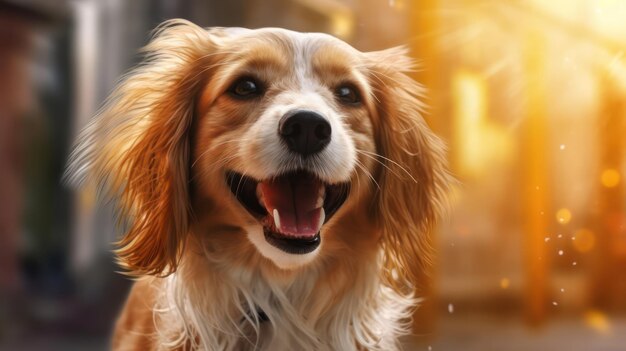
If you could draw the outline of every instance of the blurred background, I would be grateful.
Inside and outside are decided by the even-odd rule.
[[[332,33],[364,51],[406,44],[423,68],[414,77],[429,88],[427,122],[449,144],[451,169],[462,185],[455,190],[449,218],[433,233],[438,255],[437,262],[418,284],[426,302],[415,314],[414,336],[407,339],[407,350],[491,350],[495,351],[560,350],[625,350],[626,341],[626,198],[623,178],[626,173],[626,0],[510,0],[488,1],[452,0],[132,0],[78,0],[72,1],[0,0],[0,350],[106,350],[111,326],[131,283],[118,272],[111,252],[116,236],[112,211],[89,191],[75,192],[59,182],[70,145],[78,130],[92,117],[119,77],[140,60],[136,50],[148,42],[150,30],[167,18],[184,17],[202,26],[284,27],[296,30]]]

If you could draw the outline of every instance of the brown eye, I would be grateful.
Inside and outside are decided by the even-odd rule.
[[[353,86],[347,85],[343,85],[336,88],[335,94],[340,101],[347,104],[357,104],[361,102],[360,97],[357,91]]]
[[[261,93],[260,84],[255,80],[251,78],[241,78],[234,83],[229,90],[232,95],[238,98],[244,98],[242,99],[252,98],[260,95]]]

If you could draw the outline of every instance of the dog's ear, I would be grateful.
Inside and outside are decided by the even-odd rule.
[[[430,231],[445,207],[445,202],[451,178],[447,169],[444,144],[428,127],[421,115],[424,104],[420,101],[424,88],[404,73],[412,70],[413,64],[403,48],[395,48],[387,50],[367,53],[366,57],[369,61],[369,80],[373,90],[375,138],[381,164],[377,178],[380,189],[377,194],[375,217],[381,227],[383,244],[385,251],[385,273],[383,278],[389,285],[400,288],[417,281],[420,272],[429,264],[431,251]]]
[[[128,230],[119,242],[118,255],[122,266],[131,274],[168,275],[176,269],[188,224],[190,213],[188,193],[189,171],[189,132],[195,108],[195,98],[204,81],[205,72],[209,70],[207,58],[215,48],[211,33],[187,21],[171,20],[157,28],[153,40],[144,48],[145,60],[122,80],[100,112],[81,134],[71,157],[67,174],[72,182],[94,180],[108,197],[116,201],[119,209],[119,215]]]

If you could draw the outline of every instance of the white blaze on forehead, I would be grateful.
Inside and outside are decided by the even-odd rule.
[[[310,46],[305,45],[306,41],[301,38],[299,40],[295,40],[293,49],[294,51],[294,66],[296,79],[299,84],[300,91],[311,91],[315,89],[316,83],[312,76],[311,62],[310,58],[313,50]]]
[[[320,93],[311,89],[307,90],[303,89],[297,90],[286,90],[277,95],[274,100],[274,104],[269,108],[275,108],[281,112],[290,112],[294,109],[307,110],[315,111],[328,119],[327,115],[336,113],[331,107]],[[310,81],[309,84],[313,84]]]
[[[331,46],[335,48],[340,48],[349,52],[357,53],[357,50],[344,42],[326,34],[320,33],[308,33],[288,32],[290,38],[292,42],[293,55],[295,75],[299,82],[301,91],[313,90],[320,85],[313,73],[312,60],[318,50],[326,46]]]

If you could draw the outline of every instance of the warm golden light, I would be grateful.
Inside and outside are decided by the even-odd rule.
[[[574,248],[578,251],[582,253],[588,252],[594,248],[596,240],[595,238],[595,234],[591,231],[587,229],[583,228],[575,232],[573,243]]]
[[[511,137],[500,127],[487,118],[488,110],[488,90],[486,78],[480,74],[465,70],[460,70],[454,74],[452,84],[454,104],[455,134],[459,144],[457,150],[460,169],[467,175],[477,175],[487,170],[494,160],[505,159],[510,156],[512,147]]]
[[[224,1],[0,1],[0,283],[0,336],[7,319],[8,341],[0,337],[0,349],[33,349],[45,340],[48,349],[80,349],[83,344],[106,344],[108,330],[121,306],[127,279],[117,277],[112,243],[125,234],[130,247],[148,237],[148,247],[123,250],[140,272],[159,266],[178,271],[166,279],[148,278],[165,289],[151,306],[137,306],[153,310],[138,328],[150,334],[165,330],[164,342],[242,349],[257,343],[289,344],[334,349],[357,348],[354,338],[384,350],[392,347],[396,324],[386,320],[405,313],[409,289],[424,301],[414,314],[411,335],[401,340],[405,350],[594,351],[626,349],[626,179],[626,77],[626,0],[334,0],[236,1],[228,7]],[[274,215],[258,217],[256,189],[287,172],[291,183],[280,185],[295,217],[311,199],[296,201],[293,176],[324,190],[327,218],[347,196],[345,204],[322,231],[320,250],[299,258],[266,241],[264,226],[274,228]],[[309,159],[293,154],[278,132],[281,117],[293,108],[320,114],[332,124],[332,144]],[[102,127],[83,149],[90,160],[78,172],[87,182],[79,190],[62,186],[58,179],[80,128],[93,120]],[[164,36],[151,46],[158,52],[137,51],[158,21],[178,17],[188,18],[198,26],[276,27],[335,36],[348,45],[321,36],[220,29],[204,31],[191,25],[166,24],[153,32]],[[231,81],[244,77],[257,79],[263,93],[250,100],[235,99],[226,91]],[[346,104],[334,95],[344,84],[355,89],[360,103]],[[272,65],[259,65],[267,56],[264,44],[289,51]],[[232,171],[248,180],[245,197],[226,183]],[[163,214],[151,228],[144,227],[149,205]],[[273,323],[284,327],[274,340],[262,338]],[[120,78],[129,87],[115,90],[120,97],[104,100]],[[269,254],[294,267],[286,272],[264,256]],[[142,59],[148,60],[138,74],[122,75]],[[403,45],[407,52],[367,53]],[[147,84],[154,75],[165,77],[156,87]],[[217,311],[208,303],[233,301]],[[340,323],[341,336],[332,339],[332,328]],[[163,189],[151,187],[158,172]],[[106,200],[122,192],[128,201]],[[300,239],[281,243],[297,249]],[[82,320],[85,311],[100,317]],[[239,42],[254,43],[256,51],[243,46]],[[128,211],[114,211],[117,202]],[[156,324],[176,319],[172,326]],[[257,324],[268,316],[271,323]]]
[[[623,0],[555,0],[551,1],[539,0],[532,0],[528,2],[533,4],[535,8],[539,9],[561,20],[576,23],[586,20],[586,25],[601,34],[611,38],[621,39],[620,32],[621,34],[626,26],[623,20],[626,15],[626,7]]]
[[[404,10],[406,6],[405,1],[406,0],[389,0],[389,6],[399,11],[400,11]]]
[[[571,212],[566,208],[562,208],[557,211],[556,216],[557,221],[561,224],[566,224],[570,222],[572,217]]]
[[[611,331],[611,324],[609,319],[606,314],[600,311],[596,310],[590,310],[585,313],[584,318],[585,324],[590,328],[602,334],[609,334]]]
[[[353,16],[349,13],[345,12],[346,13],[337,13],[332,16],[332,28],[333,34],[339,37],[344,38],[350,38],[353,33],[354,24],[354,20]]]
[[[618,185],[620,181],[620,174],[617,170],[613,169],[607,169],[602,172],[601,177],[601,181],[602,185],[608,188],[612,188]]]
[[[355,21],[354,11],[348,6],[342,2],[331,0],[297,0],[296,2],[305,7],[326,17],[330,20],[330,26],[329,31],[336,36],[348,40],[354,35]]]

